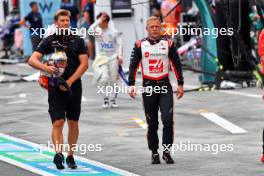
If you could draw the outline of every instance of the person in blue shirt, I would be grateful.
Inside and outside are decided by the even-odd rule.
[[[70,24],[71,28],[77,28],[77,22],[79,18],[79,11],[78,7],[74,4],[69,1],[71,0],[63,0],[61,5],[61,9],[64,9],[70,11],[71,15],[70,20]]]
[[[40,30],[42,27],[43,29],[42,17],[40,13],[39,14],[38,6],[37,2],[34,1],[29,4],[31,8],[31,12],[26,15],[19,23],[21,25],[29,29],[30,30],[30,34],[33,51],[34,51],[40,42],[41,41]],[[29,25],[25,22],[29,22],[30,26],[27,26]]]

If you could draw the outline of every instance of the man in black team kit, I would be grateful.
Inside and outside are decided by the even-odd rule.
[[[136,42],[131,57],[129,69],[129,74],[130,96],[134,99],[136,95],[135,78],[138,66],[140,65],[143,77],[143,87],[148,88],[145,90],[153,90],[151,93],[147,91],[143,93],[143,101],[148,128],[147,136],[149,149],[152,151],[152,164],[159,164],[160,160],[158,152],[159,145],[159,141],[157,132],[158,128],[158,112],[160,108],[163,127],[163,134],[162,143],[164,148],[163,153],[163,158],[167,164],[173,164],[174,162],[171,157],[169,149],[173,143],[173,90],[168,77],[169,75],[169,68],[170,62],[178,80],[177,95],[177,99],[181,99],[184,93],[183,86],[184,82],[183,80],[181,64],[172,40],[166,38],[161,36],[161,23],[159,17],[149,17],[147,24],[148,37],[142,40]]]
[[[58,10],[55,15],[55,23],[57,27],[56,33],[43,39],[30,58],[28,62],[31,66],[48,74],[52,75],[56,75],[61,72],[61,68],[58,69],[57,64],[51,65],[46,65],[41,63],[41,56],[53,53],[54,58],[50,59],[50,62],[60,56],[64,57],[66,54],[67,62],[66,67],[62,75],[57,79],[51,77],[48,82],[41,82],[42,84],[47,83],[49,86],[41,85],[48,88],[48,92],[49,112],[52,123],[52,138],[56,153],[53,161],[57,168],[58,169],[64,169],[64,157],[62,153],[63,137],[63,127],[65,122],[65,118],[67,118],[68,127],[69,131],[68,136],[69,149],[67,159],[66,157],[66,162],[69,168],[73,169],[77,168],[73,156],[74,151],[73,150],[78,138],[79,131],[78,124],[81,108],[82,87],[80,78],[88,68],[88,57],[86,48],[83,39],[76,35],[70,34],[70,12],[66,10]],[[64,86],[60,84],[58,80],[64,79]]]

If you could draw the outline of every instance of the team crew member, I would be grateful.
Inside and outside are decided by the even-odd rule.
[[[261,68],[262,66],[261,71],[263,75],[264,73],[264,30],[262,30],[259,37],[258,46],[258,53],[260,58]],[[263,137],[262,143],[263,141],[262,147],[262,151],[261,162],[263,162],[264,164],[264,128],[263,130],[262,139]],[[264,94],[262,98],[264,99]]]
[[[264,74],[264,30],[262,30],[259,37],[258,46],[258,53],[260,58],[260,62],[262,67],[262,71],[261,69],[262,74]]]
[[[70,23],[71,28],[75,28],[77,27],[77,23],[80,17],[79,13],[79,9],[78,8],[74,3],[74,2],[69,1],[71,0],[62,0],[61,9],[64,9],[70,11],[71,15]]]
[[[20,25],[22,25],[30,30],[30,35],[32,46],[33,52],[41,41],[40,30],[43,27],[41,14],[39,13],[38,6],[37,2],[34,1],[30,3],[31,11],[31,12],[26,15],[22,20],[21,18]],[[28,21],[30,25],[29,27],[26,23],[26,21]]]
[[[135,80],[137,69],[140,65],[141,67],[143,78],[143,87],[147,88],[143,95],[143,101],[148,128],[147,136],[149,149],[152,151],[152,164],[159,164],[160,160],[158,152],[159,145],[159,141],[157,132],[158,128],[158,111],[160,109],[163,126],[163,132],[162,143],[164,148],[163,153],[163,158],[168,165],[174,163],[169,150],[173,142],[173,90],[168,77],[169,73],[169,66],[171,63],[178,81],[177,94],[178,99],[182,98],[184,93],[183,86],[184,82],[183,80],[181,64],[173,42],[169,39],[160,36],[161,25],[160,18],[152,16],[147,21],[147,27],[148,37],[135,43],[135,46],[132,52],[129,69],[129,75],[130,95],[134,99],[136,95]],[[149,90],[153,90],[150,94]]]
[[[180,15],[182,11],[182,8],[180,3],[173,11],[172,9],[178,4],[178,0],[163,0],[161,4],[161,13],[164,18],[163,20],[164,24],[163,24],[165,28],[170,29],[169,31],[174,31],[176,34],[176,29],[178,24],[180,21]]]
[[[90,26],[89,30],[97,33],[94,35],[95,39],[96,49],[96,57],[94,63],[95,72],[100,72],[101,76],[98,82],[98,86],[113,86],[117,83],[118,77],[118,67],[120,63],[121,65],[123,61],[122,50],[122,41],[118,32],[118,31],[109,26],[110,17],[107,13],[103,12],[96,16],[98,20]],[[107,92],[104,97],[104,101],[103,106],[105,108],[109,106],[114,107],[118,107],[116,100],[116,96],[113,92],[110,102]],[[95,63],[106,63],[98,67]],[[117,58],[114,57],[117,56]]]
[[[68,137],[68,141],[70,148],[66,161],[68,167],[73,169],[77,168],[73,156],[74,153],[73,148],[77,142],[79,131],[78,124],[81,108],[82,86],[80,78],[88,68],[88,60],[87,51],[83,39],[76,35],[74,35],[69,32],[70,26],[70,12],[67,10],[58,10],[54,17],[57,28],[57,32],[52,35],[45,37],[30,58],[28,62],[31,66],[41,71],[51,74],[56,74],[59,70],[54,66],[49,66],[41,63],[40,61],[43,55],[53,53],[55,49],[53,44],[57,42],[56,50],[60,50],[66,53],[67,59],[67,66],[62,76],[68,86],[71,90],[71,94],[62,86],[55,86],[49,89],[48,93],[49,111],[52,123],[52,138],[55,148],[56,153],[53,161],[57,168],[58,169],[64,169],[64,157],[62,153],[63,135],[63,128],[66,117],[69,130]],[[59,31],[67,31],[65,32],[58,32]]]

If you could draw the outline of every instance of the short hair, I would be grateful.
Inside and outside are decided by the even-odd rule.
[[[98,19],[104,14],[108,15],[107,16],[106,21],[109,22],[110,20],[110,16],[105,12],[101,12],[97,15],[96,19]]]
[[[157,21],[161,22],[160,18],[156,16],[152,16],[148,17],[146,24],[147,22],[147,27],[148,25],[148,23],[151,21]]]
[[[37,5],[37,2],[35,1],[32,1],[32,3],[31,1],[29,5],[31,8],[35,5]]]
[[[61,16],[69,16],[70,18],[71,14],[70,11],[64,9],[60,9],[55,13],[54,18],[54,20],[57,21],[60,15]]]

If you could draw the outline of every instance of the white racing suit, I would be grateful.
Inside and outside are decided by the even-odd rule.
[[[101,20],[97,20],[94,24],[90,26],[89,30],[96,31],[101,31],[99,32],[95,32],[94,38],[95,36],[96,55],[95,60],[93,64],[93,68],[95,73],[94,83],[95,83],[99,86],[113,86],[116,84],[119,77],[118,72],[118,57],[121,58],[123,57],[122,48],[122,41],[118,32],[118,31],[113,28],[110,27],[106,29],[102,29],[98,26]]]

